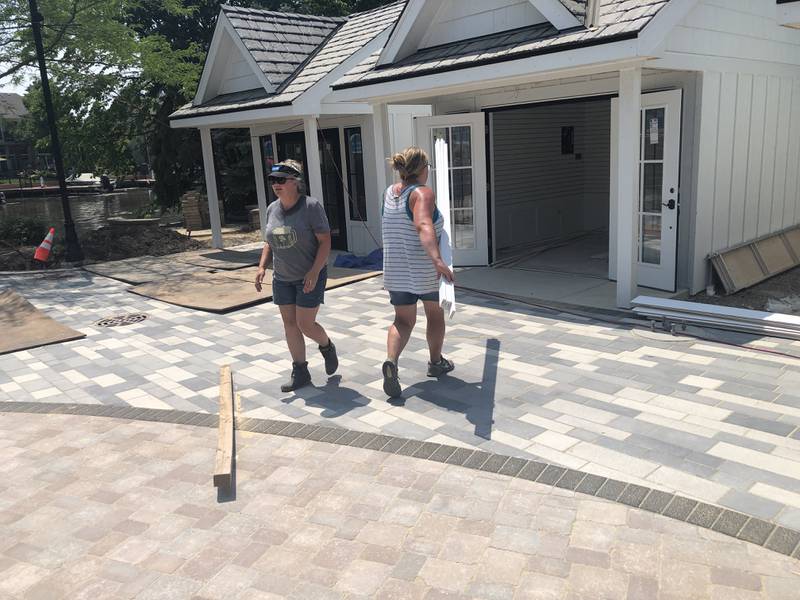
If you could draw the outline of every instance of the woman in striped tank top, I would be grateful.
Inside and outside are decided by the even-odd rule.
[[[444,312],[439,305],[439,277],[453,282],[453,274],[441,258],[438,244],[443,228],[443,218],[436,208],[434,194],[431,188],[425,186],[429,173],[428,157],[422,149],[411,146],[391,158],[392,167],[398,172],[402,181],[387,188],[382,205],[382,232],[384,248],[384,288],[389,291],[390,301],[395,310],[395,319],[388,332],[387,347],[387,359],[382,366],[384,391],[392,399],[402,395],[398,375],[398,360],[411,335],[417,316],[417,300],[422,301],[427,321],[426,335],[430,354],[427,376],[436,377],[453,370],[454,364],[441,355],[445,332]]]

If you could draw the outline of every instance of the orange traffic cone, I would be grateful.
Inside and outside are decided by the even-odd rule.
[[[43,241],[36,250],[34,255],[34,259],[41,262],[46,262],[49,256],[52,247],[54,236],[54,228],[51,227],[47,235]]]

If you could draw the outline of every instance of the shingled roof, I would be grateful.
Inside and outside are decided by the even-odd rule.
[[[332,18],[223,6],[223,11],[269,81],[278,87],[273,94],[261,89],[222,95],[197,106],[187,104],[172,114],[170,118],[183,118],[258,108],[289,105],[306,91],[385,30],[396,22],[405,4],[405,0],[343,18]]]
[[[579,28],[563,31],[559,31],[549,24],[540,24],[419,50],[415,53],[390,65],[377,66],[380,51],[374,53],[340,79],[333,86],[335,90],[425,75],[511,60],[585,46],[634,38],[670,0],[601,0],[598,26],[591,29]],[[585,18],[585,0],[560,0],[577,16],[584,10],[581,20]]]

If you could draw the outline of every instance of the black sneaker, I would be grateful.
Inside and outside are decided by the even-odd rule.
[[[453,362],[441,356],[439,360],[435,363],[428,362],[427,377],[438,377],[453,370],[454,366]]]
[[[386,395],[390,398],[397,398],[401,396],[401,388],[398,376],[398,371],[397,366],[394,362],[387,360],[382,364],[382,373],[384,378],[383,385],[383,389]]]
[[[300,388],[311,383],[311,377],[308,368],[308,362],[299,363],[293,362],[292,372],[289,381],[281,386],[281,392],[290,392]]]
[[[336,371],[338,367],[338,359],[335,346],[331,340],[329,339],[327,347],[319,346],[319,350],[323,356],[325,364],[325,370],[327,375],[333,375]]]

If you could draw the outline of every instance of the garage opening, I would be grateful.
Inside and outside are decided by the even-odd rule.
[[[499,109],[491,112],[491,126],[494,235],[493,240],[494,257],[493,266],[525,270],[578,274],[605,279],[608,275],[611,99],[604,97]]]

